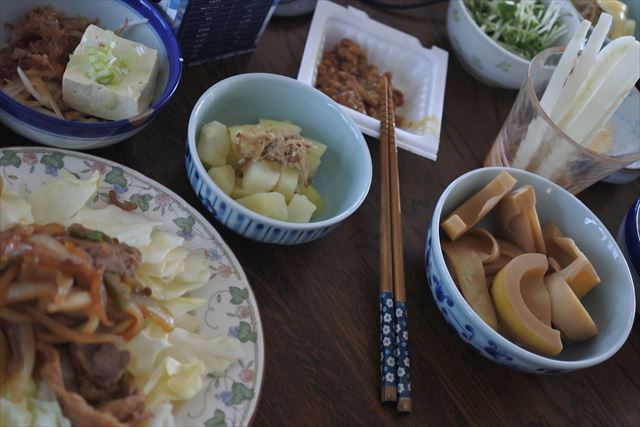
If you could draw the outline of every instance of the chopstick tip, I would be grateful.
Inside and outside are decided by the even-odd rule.
[[[393,386],[386,386],[382,388],[381,393],[381,399],[382,403],[386,403],[395,402],[397,401],[397,388]]]
[[[397,400],[397,412],[406,414],[411,413],[412,407],[412,403],[411,398],[404,397]]]

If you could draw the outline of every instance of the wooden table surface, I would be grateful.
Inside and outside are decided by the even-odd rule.
[[[379,158],[377,140],[367,138],[374,166],[373,183],[367,199],[354,215],[325,238],[302,246],[283,247],[258,243],[241,238],[210,219],[242,263],[260,307],[266,343],[266,365],[261,398],[253,425],[345,425],[354,426],[399,425],[415,426],[436,425],[640,425],[640,327],[637,318],[629,339],[613,358],[597,366],[574,373],[545,376],[524,374],[496,365],[476,353],[453,333],[435,306],[428,288],[423,260],[426,229],[439,195],[452,180],[469,170],[479,167],[515,100],[516,91],[493,89],[474,80],[461,66],[453,52],[446,33],[446,4],[393,12],[354,2],[374,19],[417,36],[424,46],[436,45],[450,52],[440,147],[437,163],[402,150],[399,159],[406,278],[412,358],[413,414],[399,417],[394,408],[382,406],[379,399],[378,327],[378,288]],[[193,194],[185,173],[184,158],[187,123],[193,104],[206,89],[225,77],[247,72],[267,72],[296,77],[312,15],[294,18],[272,18],[255,53],[185,70],[179,88],[158,119],[129,141],[89,153],[130,166],[173,190],[206,216],[211,218]],[[596,184],[578,196],[595,213],[614,235],[631,202],[640,195],[640,180],[624,185]],[[34,145],[3,126],[0,130],[0,147]]]

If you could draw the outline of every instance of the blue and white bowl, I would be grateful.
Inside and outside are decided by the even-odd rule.
[[[214,218],[236,233],[253,240],[286,245],[305,243],[324,236],[353,213],[363,202],[370,188],[372,177],[372,164],[368,148],[360,131],[351,119],[338,104],[316,89],[291,78],[272,74],[255,73],[233,76],[217,83],[206,91],[196,103],[189,120],[186,160],[187,173],[192,186],[203,205],[211,212]],[[206,123],[216,120],[228,126],[255,123],[262,118],[291,121],[302,128],[302,135],[326,144],[328,148],[322,158],[320,167],[313,183],[327,205],[321,215],[307,223],[295,223],[275,220],[254,212],[239,204],[220,189],[210,177],[198,157],[196,146],[200,128]]]
[[[173,31],[168,23],[151,2],[134,0],[102,0],[98,1],[76,0],[67,0],[54,2],[39,0],[1,0],[0,8],[0,42],[4,43],[9,37],[10,33],[4,24],[15,22],[36,6],[51,4],[69,16],[81,16],[91,20],[98,19],[101,28],[114,29],[122,25],[127,18],[130,22],[146,18],[149,23],[135,26],[127,30],[124,37],[158,50],[160,65],[155,96],[148,111],[130,119],[92,123],[85,123],[60,119],[36,111],[14,100],[0,91],[0,122],[24,137],[43,144],[62,148],[78,150],[92,149],[111,145],[131,137],[150,123],[167,103],[177,87],[181,74],[182,67],[179,47]]]
[[[589,367],[602,362],[613,356],[625,342],[631,330],[635,313],[634,288],[629,268],[616,241],[599,219],[580,201],[564,189],[542,177],[519,169],[493,167],[469,171],[455,180],[444,190],[437,203],[429,228],[426,245],[425,264],[429,285],[438,309],[460,338],[488,359],[513,369],[531,373],[561,373]],[[456,286],[446,266],[441,247],[440,222],[453,210],[483,187],[502,170],[506,170],[518,181],[515,188],[529,184],[534,187],[537,200],[537,212],[542,225],[552,221],[568,236],[572,238],[593,264],[602,281],[581,300],[598,327],[598,335],[581,343],[565,344],[561,353],[553,357],[543,356],[530,351],[505,338],[485,323],[468,304]],[[486,218],[479,224],[491,230],[491,223]]]
[[[626,258],[636,287],[636,310],[640,312],[640,198],[638,198],[631,206],[620,226],[618,233],[618,243]]]

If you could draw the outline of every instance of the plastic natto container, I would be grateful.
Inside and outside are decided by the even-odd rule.
[[[392,85],[404,93],[404,104],[396,109],[396,115],[403,117],[403,125],[396,130],[396,139],[399,147],[433,160],[437,157],[442,119],[448,56],[447,52],[435,46],[428,49],[422,46],[417,38],[405,33],[370,19],[366,13],[353,7],[343,7],[328,1],[319,1],[314,13],[297,79],[314,87],[318,68],[325,50],[331,50],[342,38],[348,38],[359,44],[367,54],[368,62],[377,66],[380,73],[388,71],[392,73]],[[379,137],[380,121],[350,108],[342,106],[365,135]]]

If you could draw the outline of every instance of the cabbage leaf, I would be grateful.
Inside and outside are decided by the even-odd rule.
[[[34,219],[31,211],[31,207],[25,199],[14,193],[3,190],[0,194],[0,232],[15,224],[28,224],[33,223]]]
[[[48,183],[34,189],[27,198],[27,202],[30,204],[34,219],[36,223],[49,223],[54,222],[65,223],[90,201],[96,193],[98,189],[100,175],[98,171],[94,171],[93,175],[89,179],[83,180],[76,177],[68,171],[63,169],[61,172],[62,178]]]

